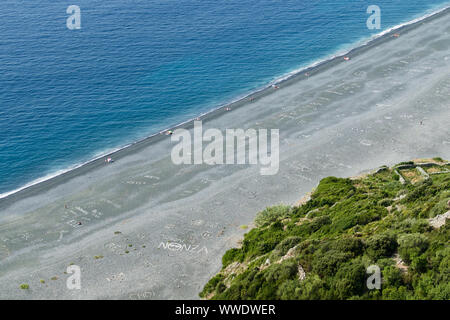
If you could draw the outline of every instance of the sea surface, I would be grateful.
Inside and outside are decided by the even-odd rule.
[[[436,0],[380,0],[374,1],[346,0],[222,0],[93,0],[49,1],[1,0],[0,5],[0,197],[28,185],[57,174],[215,108],[268,85],[311,64],[359,45],[382,31],[423,16],[448,5],[450,1]],[[66,25],[68,5],[78,5],[81,9],[81,30],[69,30]],[[381,9],[381,30],[369,30],[366,25],[368,5],[378,5]]]

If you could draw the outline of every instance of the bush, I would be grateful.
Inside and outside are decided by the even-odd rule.
[[[238,284],[232,284],[230,287],[221,294],[214,297],[214,299],[229,300],[241,300],[241,292],[242,286]]]
[[[383,277],[383,287],[387,287],[391,286],[392,287],[398,287],[402,285],[403,285],[403,280],[401,272],[397,267],[393,266],[388,266],[383,269],[382,275]]]
[[[393,204],[395,202],[391,199],[383,199],[378,201],[378,205],[382,206],[383,207],[387,207]]]
[[[223,292],[227,289],[226,285],[222,282],[220,282],[216,285],[215,290],[217,294],[219,294]]]
[[[430,212],[430,217],[434,217],[438,215],[442,214],[448,211],[448,207],[447,202],[448,204],[449,199],[443,199],[434,205]]]
[[[400,221],[396,222],[393,226],[394,229],[401,231],[401,233],[422,233],[427,232],[432,230],[431,226],[430,226],[428,221],[424,219],[420,219],[408,218],[407,219]]]
[[[404,202],[413,202],[415,201],[424,199],[425,200],[430,197],[434,195],[435,190],[432,189],[434,188],[430,188],[432,184],[432,180],[431,179],[427,179],[417,183],[416,187],[411,191],[413,192],[408,193],[404,200],[406,201]]]
[[[397,243],[394,235],[388,234],[379,234],[369,238],[366,244],[366,251],[369,257],[375,261],[381,258],[385,257],[389,257],[393,255],[397,248]]]
[[[352,182],[350,179],[346,179],[333,177],[328,177],[321,180],[315,192],[312,194],[311,199],[313,200],[312,203],[315,203],[319,206],[323,206],[327,205],[331,206],[338,201],[351,195],[355,192],[355,188],[352,184]]]
[[[297,300],[301,299],[301,290],[300,286],[301,286],[300,282],[297,280],[288,280],[284,282],[283,282],[277,291],[277,297],[282,300]]]
[[[424,255],[416,256],[418,255],[413,255],[411,258],[411,268],[414,272],[418,273],[422,273],[426,271],[428,263],[426,258]]]
[[[450,282],[450,255],[446,255],[442,260],[439,265],[439,269],[440,275],[444,281],[449,282]]]
[[[334,276],[339,266],[344,262],[350,259],[353,255],[348,252],[342,252],[335,250],[330,250],[330,251],[317,254],[314,256],[313,265],[312,267],[314,272],[315,272],[322,277],[327,276]]]
[[[370,210],[362,212],[359,214],[357,216],[356,224],[361,225],[365,225],[371,222],[376,221],[381,219],[381,214],[375,209],[371,209],[373,210]]]
[[[335,294],[338,299],[347,299],[355,295],[360,295],[363,293],[366,283],[366,269],[361,261],[352,261],[341,266],[335,276],[336,281],[333,286]]]
[[[446,301],[450,300],[450,282],[444,282],[435,287],[430,289],[428,293],[428,297],[429,299]]]
[[[327,225],[331,224],[332,222],[331,218],[328,216],[321,216],[314,218],[308,225],[309,232],[310,234],[318,230],[324,226]]]
[[[419,255],[425,251],[428,248],[429,242],[426,236],[419,233],[413,233],[411,234],[403,234],[398,237],[399,249],[399,253],[402,258],[405,262],[409,264],[413,255]]]
[[[408,296],[408,292],[406,288],[407,287],[401,286],[397,288],[393,287],[387,288],[382,291],[382,296],[384,300],[406,300]]]
[[[243,256],[239,257],[241,261],[265,254],[269,252],[275,248],[277,244],[283,240],[286,236],[286,233],[283,229],[283,225],[279,222],[275,222],[267,228],[259,229],[253,229],[247,234],[245,236],[242,247],[242,255]]]
[[[292,210],[291,206],[279,205],[278,206],[270,207],[258,213],[255,219],[255,224],[258,228],[264,225],[269,224],[283,218],[287,217],[291,214]]]
[[[288,280],[282,283],[277,291],[277,298],[284,300],[319,300],[324,298],[325,294],[325,282],[321,280],[319,276],[313,274],[306,277],[303,281],[293,280]]]
[[[271,283],[280,284],[286,280],[290,279],[296,276],[297,270],[297,263],[292,260],[287,260],[280,264],[272,264],[269,268],[265,270],[264,277],[267,282]]]
[[[292,248],[299,243],[300,243],[301,239],[301,238],[296,236],[292,236],[286,238],[279,243],[275,248],[272,253],[270,257],[271,260],[275,260],[280,258],[284,256],[288,251],[288,250]]]
[[[223,268],[225,268],[230,264],[233,262],[237,261],[241,261],[242,253],[241,249],[233,248],[226,251],[226,252],[222,258],[222,262]]]
[[[363,249],[363,244],[361,240],[356,238],[344,238],[342,239],[338,239],[332,243],[332,248],[338,251],[345,252],[349,252],[353,253],[354,256],[357,256],[361,254]]]

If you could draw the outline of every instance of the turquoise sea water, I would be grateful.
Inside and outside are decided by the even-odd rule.
[[[379,32],[430,12],[449,2],[441,0],[381,0],[375,1],[238,0],[110,0],[32,1],[2,0],[0,4],[0,195],[38,179],[87,161],[101,154],[143,138],[259,88],[288,73],[331,55],[337,51],[349,48]],[[67,7],[74,4],[81,8],[82,30],[70,30],[66,28]],[[382,30],[367,30],[367,7],[373,4],[381,6]]]

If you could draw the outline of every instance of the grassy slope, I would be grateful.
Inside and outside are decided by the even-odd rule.
[[[429,179],[423,178],[417,169],[397,169],[407,182],[401,183],[393,167],[360,178],[346,179],[331,177],[323,179],[313,193],[310,200],[298,207],[280,206],[269,208],[259,213],[255,221],[256,227],[246,234],[241,247],[228,250],[222,259],[223,269],[206,284],[199,296],[209,299],[450,299],[450,248],[449,244],[450,222],[438,228],[430,226],[429,219],[447,212],[450,198],[450,173],[433,174]],[[366,268],[374,263],[382,269],[382,290],[368,290],[366,284]],[[438,161],[438,165],[423,168],[429,173],[450,169],[450,165]]]

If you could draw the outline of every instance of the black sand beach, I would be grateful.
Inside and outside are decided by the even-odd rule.
[[[59,176],[28,188],[0,200],[0,299],[75,299],[110,298],[139,299],[196,299],[204,283],[220,269],[222,256],[226,249],[236,245],[245,231],[241,225],[251,225],[255,213],[267,206],[281,203],[294,204],[324,176],[351,176],[373,168],[415,158],[440,157],[450,159],[450,8],[429,18],[398,29],[346,54],[352,59],[346,61],[340,56],[299,73],[277,84],[279,90],[271,87],[200,117],[205,128],[272,128],[280,130],[280,172],[273,176],[260,176],[258,166],[237,165],[229,166],[188,165],[176,166],[171,162],[170,153],[174,144],[166,134],[160,133],[112,154],[115,163],[106,164],[102,158]],[[80,265],[82,272],[82,290],[66,289],[66,268],[71,264]],[[24,282],[31,288],[23,291],[18,287]],[[192,121],[177,127],[192,128]]]

